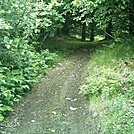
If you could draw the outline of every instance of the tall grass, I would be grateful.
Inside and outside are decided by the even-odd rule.
[[[133,43],[134,39],[130,39],[126,41],[122,40],[123,41],[116,41],[105,44],[103,44],[103,47],[95,51],[92,55],[89,64],[88,72],[87,83],[81,87],[81,93],[83,93],[86,97],[90,98],[91,103],[93,108],[97,111],[100,117],[100,122],[102,129],[102,133],[107,134],[133,134],[134,132],[134,106],[133,108],[134,100],[134,49],[134,45]]]
[[[90,61],[90,64],[93,64],[93,67],[96,63],[97,66],[105,66],[111,68],[112,68],[118,65],[119,62],[119,64],[122,63],[123,59],[125,61],[130,61],[133,57],[134,59],[134,48],[133,48],[134,46],[130,45],[125,45],[121,42],[116,43],[116,42],[111,43],[113,42],[109,43],[111,44],[103,44],[103,47],[94,52]],[[91,68],[91,65],[90,66]]]

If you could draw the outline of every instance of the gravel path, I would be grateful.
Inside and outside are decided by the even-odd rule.
[[[14,111],[4,122],[0,124],[0,134],[100,134],[100,129],[98,123],[97,117],[94,112],[91,108],[89,103],[83,96],[79,94],[79,88],[85,81],[85,70],[87,70],[87,65],[89,58],[88,52],[80,51],[76,51],[78,52],[73,53],[67,58],[65,58],[62,62],[58,64],[56,68],[52,69],[38,85],[33,88],[33,90],[26,94],[19,103],[15,105]]]

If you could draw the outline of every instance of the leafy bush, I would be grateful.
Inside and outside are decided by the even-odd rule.
[[[41,50],[40,53],[36,51],[34,47],[42,43],[42,39],[47,34],[52,35],[56,32],[58,28],[62,27],[64,20],[61,14],[60,15],[56,9],[61,5],[57,2],[46,4],[44,1],[22,0],[15,1],[17,0],[8,1],[2,0],[0,3],[0,35],[1,33],[0,40],[0,121],[3,120],[5,115],[7,111],[12,111],[12,106],[14,102],[18,101],[21,96],[27,91],[31,89],[32,84],[38,80],[36,78],[46,74],[47,68],[51,66],[54,62],[58,54],[48,52],[50,50]],[[40,38],[42,31],[43,30],[44,35]]]
[[[80,88],[80,92],[84,94],[87,98],[90,98],[91,102],[94,103],[94,98],[96,98],[96,102],[101,100],[101,105],[103,105],[100,111],[99,107],[98,110],[100,114],[100,121],[102,128],[103,133],[106,134],[108,133],[113,134],[130,134],[134,133],[133,121],[134,107],[133,109],[134,89],[134,64],[133,59],[134,55],[133,42],[133,37],[132,39],[126,40],[127,44],[128,45],[124,45],[124,40],[120,41],[116,41],[112,43],[109,45],[103,45],[103,47],[95,52],[93,54],[90,60],[89,65],[89,70],[87,79],[87,83]],[[92,105],[96,107],[97,103]]]
[[[46,72],[47,69],[50,65],[50,63],[53,64],[56,57],[56,54],[52,53],[51,53],[47,50],[42,51],[41,53],[37,53],[32,47],[28,48],[27,49],[24,45],[22,50],[22,48],[21,47],[21,51],[15,48],[10,50],[6,51],[7,56],[3,54],[4,58],[1,58],[0,61],[0,105],[0,119],[1,121],[3,119],[3,115],[6,110],[10,111],[12,110],[11,106],[13,105],[13,102],[18,101],[21,95],[25,93],[25,91],[30,90],[31,87],[34,82],[36,82],[35,78],[47,73]],[[8,56],[10,56],[10,60],[9,58]],[[9,62],[4,62],[7,61]]]
[[[134,71],[129,72],[129,71],[122,74],[119,73],[121,72],[108,68],[97,68],[93,70],[95,75],[94,76],[90,75],[87,79],[87,84],[86,84],[81,87],[81,92],[85,95],[93,96],[92,95],[98,96],[102,95],[103,98],[108,99],[106,98],[111,98],[118,95],[118,93],[125,94],[123,95],[130,97],[128,98],[134,99],[134,88],[133,90],[134,84]]]

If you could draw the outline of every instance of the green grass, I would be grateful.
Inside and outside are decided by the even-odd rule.
[[[95,35],[95,41],[100,41],[105,39],[105,37],[101,35],[97,35],[96,37]]]
[[[134,46],[125,46],[123,43],[122,45],[117,43],[117,44],[115,43],[111,43],[113,44],[102,45],[105,46],[101,49],[98,49],[92,57],[93,61],[92,60],[93,67],[96,62],[98,66],[104,66],[108,67],[113,68],[119,63],[120,65],[123,61],[127,61],[130,62],[130,61],[133,57],[134,56],[133,52],[133,48],[132,47]]]
[[[40,49],[48,49],[52,52],[56,52],[56,51],[60,53],[61,55],[68,54],[76,50],[81,48],[86,49],[90,49],[95,47],[100,43],[96,42],[97,43],[91,42],[83,42],[80,40],[73,37],[64,36],[60,37],[55,36],[55,37],[48,38],[42,45],[38,45],[37,47],[38,51]]]
[[[87,83],[81,87],[81,93],[82,93],[88,98],[90,98],[90,103],[91,101],[92,108],[96,110],[100,116],[100,122],[102,129],[102,133],[107,134],[133,134],[134,132],[134,126],[133,121],[134,109],[133,105],[134,101],[134,60],[134,45],[133,43],[134,39],[129,39],[126,41],[127,40],[117,41],[112,41],[102,45],[104,46],[99,49],[98,49],[94,52],[93,52],[89,62],[88,72]]]
[[[104,40],[105,37],[102,35],[97,35],[94,37],[94,41],[97,42],[103,40]],[[80,40],[81,40],[81,36],[77,34],[76,35],[72,35],[72,37],[76,38]],[[88,37],[86,37],[86,41],[90,41],[90,38]]]

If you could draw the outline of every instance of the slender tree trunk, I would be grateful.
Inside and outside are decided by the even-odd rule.
[[[86,23],[83,23],[82,28],[82,36],[81,40],[84,41],[86,40]]]
[[[84,41],[86,40],[86,23],[85,21],[82,25],[82,36],[81,40]],[[86,15],[83,19],[83,22],[86,18]]]
[[[134,0],[130,0],[129,14],[129,22],[130,20],[129,27],[129,31],[130,35],[134,36]]]
[[[90,41],[94,41],[94,27],[95,29],[94,25],[95,26],[94,22],[92,22],[91,27],[90,40]]]
[[[57,36],[59,36],[60,37],[62,32],[60,28],[58,28],[57,31]]]
[[[69,27],[70,21],[70,13],[68,12],[65,17],[65,22],[63,26],[62,33],[64,35],[69,35],[69,31],[70,31]]]
[[[112,31],[113,27],[112,22],[112,18],[108,23],[108,25],[106,29],[106,34],[105,39],[107,40],[112,38]]]

